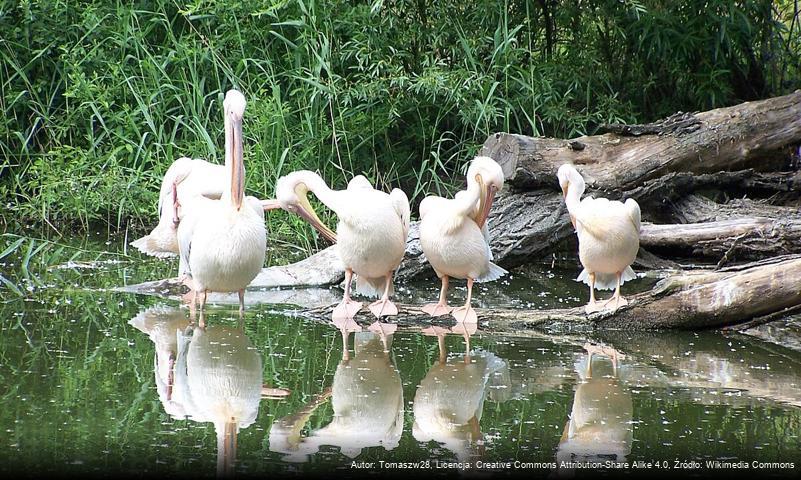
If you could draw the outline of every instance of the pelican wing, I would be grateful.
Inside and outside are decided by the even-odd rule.
[[[615,201],[604,198],[597,198],[587,197],[581,201],[579,212],[576,216],[577,224],[585,231],[594,237],[601,239],[608,237],[611,231],[619,231],[632,228],[638,233],[640,229],[640,210],[638,204],[632,199],[627,200],[625,204],[619,201]]]
[[[391,191],[390,195],[390,200],[403,225],[404,241],[408,235],[410,224],[410,207],[408,198],[402,190],[396,188]]]
[[[579,206],[579,210],[576,216],[577,229],[580,228],[596,238],[604,238],[607,234],[609,215],[614,208],[609,200],[605,198],[584,197]]]

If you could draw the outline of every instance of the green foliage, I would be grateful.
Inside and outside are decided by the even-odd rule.
[[[788,0],[691,1],[627,0],[469,2],[410,0],[362,2],[290,0],[100,2],[96,0],[0,1],[0,107],[6,121],[0,123],[0,197],[5,208],[3,226],[19,221],[86,228],[101,222],[116,230],[130,225],[139,230],[155,221],[155,195],[162,174],[173,160],[183,155],[221,162],[222,128],[221,101],[227,88],[240,88],[249,100],[245,121],[249,193],[268,198],[278,176],[299,168],[317,170],[335,186],[341,187],[352,174],[365,173],[382,188],[402,186],[416,202],[428,193],[444,193],[460,183],[463,166],[490,133],[498,131],[565,137],[591,133],[603,122],[651,121],[679,110],[701,110],[788,92],[801,86],[801,39],[797,4]],[[310,231],[285,215],[269,215],[272,231],[310,243]]]

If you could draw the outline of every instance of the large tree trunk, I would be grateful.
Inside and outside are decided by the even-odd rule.
[[[765,170],[776,169],[787,161],[790,146],[801,143],[801,90],[788,95],[694,114],[678,114],[655,124],[611,127],[612,133],[566,140],[547,138],[534,138],[511,134],[496,134],[487,139],[480,153],[495,159],[502,167],[509,183],[519,189],[549,188],[556,191],[555,174],[561,163],[575,164],[591,189],[626,192],[667,174],[684,172],[707,173],[755,168]]]

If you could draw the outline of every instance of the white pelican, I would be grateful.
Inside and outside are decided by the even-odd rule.
[[[208,291],[227,292],[238,291],[240,303],[240,313],[244,312],[244,290],[260,271],[264,262],[266,246],[266,234],[263,211],[259,201],[252,197],[244,198],[244,172],[242,143],[242,119],[246,104],[244,96],[236,90],[229,90],[224,101],[225,119],[225,171],[226,183],[230,186],[218,201],[205,199],[194,204],[179,224],[178,235],[182,265],[180,274],[184,274],[187,268],[192,277],[193,301],[199,300],[202,313]]]
[[[564,164],[559,168],[557,175],[571,220],[576,230],[579,244],[579,258],[584,268],[576,280],[586,282],[590,289],[590,300],[585,309],[587,313],[599,311],[613,303],[615,309],[628,303],[620,294],[620,286],[626,281],[637,277],[630,266],[635,259],[639,248],[640,216],[640,208],[635,200],[629,199],[624,203],[603,198],[586,197],[580,200],[585,188],[585,181],[572,165]],[[603,289],[615,289],[614,296],[605,303],[596,302],[594,288]]]
[[[442,283],[439,302],[423,306],[423,311],[433,316],[440,316],[452,312],[447,303],[448,277],[467,278],[468,295],[465,305],[453,310],[453,316],[460,322],[477,323],[477,316],[471,305],[473,282],[493,281],[508,272],[490,261],[493,257],[489,245],[487,219],[495,194],[502,189],[504,181],[503,173],[499,165],[489,157],[476,157],[471,163],[467,173],[467,190],[458,192],[452,200],[434,196],[426,197],[420,205],[420,240],[423,251]]]
[[[277,419],[271,427],[269,440],[270,450],[286,454],[284,461],[304,462],[324,445],[338,445],[342,454],[354,459],[366,448],[380,446],[388,451],[397,447],[403,430],[404,408],[402,381],[390,355],[393,333],[357,332],[354,336],[354,354],[352,358],[348,355],[347,334],[343,331],[343,356],[334,375],[332,387],[322,394],[312,398],[311,402],[295,414]],[[302,437],[301,432],[314,410],[324,403],[330,397],[334,416],[329,424],[316,430],[312,429],[307,437]]]
[[[334,310],[333,319],[352,319],[361,307],[361,303],[350,299],[350,287],[353,273],[357,274],[355,291],[359,294],[382,297],[368,307],[376,317],[398,314],[397,307],[388,299],[393,293],[392,276],[404,255],[410,220],[410,209],[407,196],[400,189],[395,189],[389,194],[374,189],[367,179],[360,175],[350,181],[346,190],[331,190],[317,173],[309,171],[296,171],[279,179],[276,186],[276,199],[286,211],[299,214],[330,241],[335,242],[338,254],[345,268],[345,290],[342,302]],[[336,213],[339,219],[336,234],[323,224],[309,202],[307,196],[308,192],[314,193],[321,202]]]
[[[170,165],[162,181],[158,204],[159,224],[147,235],[130,243],[142,253],[160,258],[174,257],[180,253],[177,236],[177,228],[186,211],[192,208],[195,203],[201,203],[208,199],[216,200],[221,198],[225,188],[226,176],[225,166],[213,164],[201,159],[191,159],[187,157],[181,157]],[[259,200],[254,197],[246,197],[255,209],[259,204],[264,211],[279,207],[273,200]]]
[[[225,167],[221,165],[215,165],[201,159],[191,159],[187,157],[181,157],[172,163],[165,174],[162,181],[158,203],[159,223],[149,234],[130,243],[144,254],[162,258],[175,257],[179,252],[177,237],[177,230],[182,213],[181,205],[187,205],[196,198],[201,196],[211,199],[219,199],[225,187]]]

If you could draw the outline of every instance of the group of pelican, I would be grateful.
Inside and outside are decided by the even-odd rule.
[[[131,243],[142,252],[159,257],[180,256],[179,273],[193,289],[192,307],[199,304],[202,313],[208,292],[239,292],[240,314],[244,311],[244,291],[263,266],[266,247],[264,211],[280,208],[303,217],[324,237],[335,244],[345,270],[344,296],[331,315],[334,322],[351,322],[363,304],[351,298],[351,284],[355,273],[355,294],[380,297],[368,307],[377,318],[399,314],[397,307],[389,298],[394,294],[393,275],[404,257],[411,213],[408,196],[399,188],[387,193],[375,189],[363,175],[355,176],[344,190],[332,190],[318,174],[306,170],[293,172],[278,179],[275,200],[262,200],[244,195],[245,175],[243,156],[242,120],[247,101],[238,90],[229,90],[224,100],[225,166],[215,165],[198,159],[180,158],[169,167],[163,180],[159,200],[159,224],[150,234]],[[460,324],[475,324],[478,318],[471,304],[473,283],[494,281],[508,272],[492,262],[488,219],[495,196],[503,188],[505,177],[500,166],[490,157],[477,156],[467,169],[466,188],[450,198],[428,196],[419,204],[420,240],[423,252],[441,281],[439,301],[425,305],[422,310],[433,317],[451,314]],[[556,172],[579,243],[579,257],[584,269],[577,279],[590,285],[590,300],[585,309],[589,313],[627,304],[620,294],[620,285],[636,276],[631,268],[639,246],[640,210],[634,199],[624,202],[588,197],[580,200],[586,184],[574,166],[565,164]],[[464,305],[454,309],[447,304],[449,277],[467,280],[467,298]],[[308,200],[309,191],[338,216],[336,233],[323,223]],[[594,289],[616,289],[613,297],[604,304],[595,300]]]

